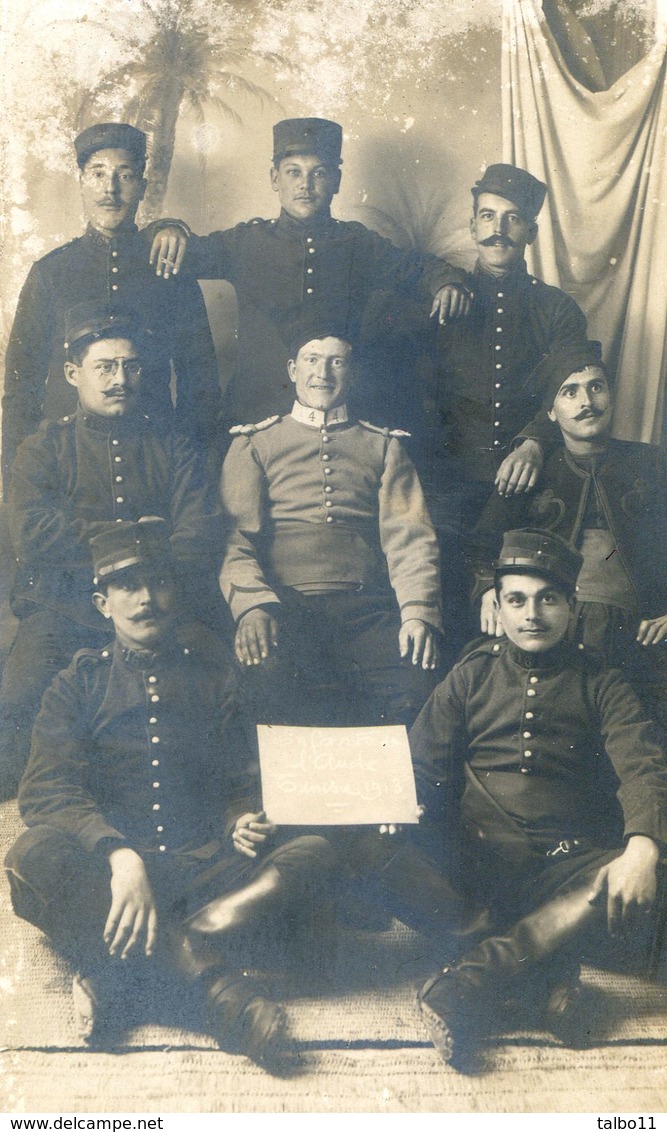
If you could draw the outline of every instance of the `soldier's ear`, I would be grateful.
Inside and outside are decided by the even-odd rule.
[[[556,422],[557,419],[553,407],[548,410],[547,411],[547,415],[549,419],[553,422]]]
[[[294,359],[289,359],[287,363],[287,368],[289,377],[292,383],[296,383],[296,364]]]
[[[526,240],[527,245],[531,245],[535,240],[537,236],[538,232],[538,226],[536,222],[532,221],[529,225],[528,230],[528,234]]]
[[[278,181],[278,176],[279,170],[273,163],[270,168],[270,180],[272,189],[275,193],[279,190]]]
[[[100,591],[95,591],[92,595],[92,599],[93,603],[100,613],[108,620],[111,616],[108,606],[107,595]]]
[[[68,383],[74,386],[78,386],[78,368],[73,362],[66,361],[64,364],[64,371],[65,377]]]

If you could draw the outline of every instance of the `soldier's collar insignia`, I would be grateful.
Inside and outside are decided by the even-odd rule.
[[[295,400],[291,415],[297,421],[313,428],[329,427],[347,423],[348,419],[347,406],[344,404],[325,411],[305,406]]]

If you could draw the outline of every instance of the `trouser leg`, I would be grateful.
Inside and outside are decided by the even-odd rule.
[[[110,907],[110,868],[104,857],[84,852],[73,836],[45,827],[36,826],[26,831],[9,850],[5,862],[15,914],[41,929],[53,942],[57,949],[78,968],[89,969],[109,960],[103,937],[103,931]]]

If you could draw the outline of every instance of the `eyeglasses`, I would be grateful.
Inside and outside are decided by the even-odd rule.
[[[99,361],[95,365],[95,372],[102,377],[115,376],[120,367],[129,378],[139,378],[142,372],[142,367],[139,361],[131,359],[117,358]]]

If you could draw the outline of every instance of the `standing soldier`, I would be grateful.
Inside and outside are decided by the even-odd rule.
[[[171,363],[176,373],[176,410],[179,431],[188,434],[202,449],[210,446],[219,415],[220,393],[217,365],[202,293],[194,280],[170,280],[168,286],[156,279],[147,262],[149,244],[135,226],[135,215],[145,192],[146,134],[125,123],[102,123],[87,128],[74,140],[82,200],[87,226],[85,233],[41,258],[32,267],[22,289],[6,355],[6,374],[2,410],[2,458],[5,499],[15,453],[22,439],[36,431],[42,418],[57,419],[76,408],[76,394],[64,379],[65,311],[84,301],[102,301],[110,318],[121,308],[133,310],[150,333],[151,345],[144,362],[143,406],[153,419],[170,419],[174,412],[170,393]]]

